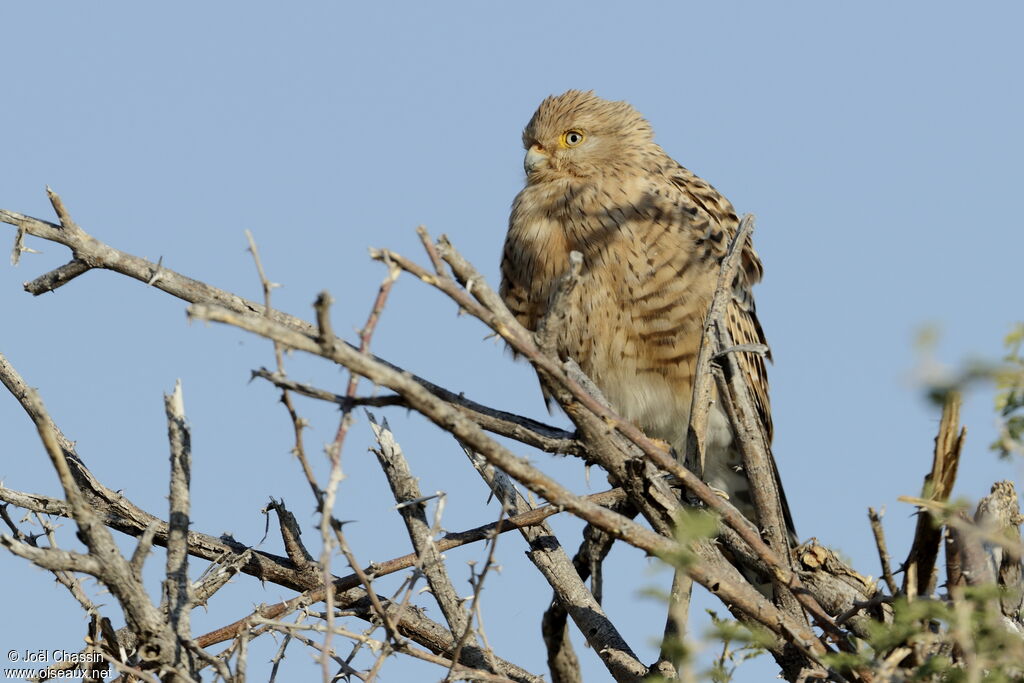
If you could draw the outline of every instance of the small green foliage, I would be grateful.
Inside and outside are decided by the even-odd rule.
[[[997,393],[995,399],[995,407],[1002,421],[999,437],[989,446],[1003,458],[1009,457],[1014,452],[1024,455],[1024,354],[1024,323],[1017,323],[1003,341],[1007,351],[1003,359],[1007,366],[1004,372],[996,377]]]
[[[676,552],[662,555],[661,559],[673,567],[684,570],[693,564],[696,558],[692,549],[692,544],[696,541],[712,537],[716,534],[719,524],[717,515],[709,511],[689,508],[680,508],[675,520],[674,538],[680,544],[680,549]]]
[[[706,639],[721,643],[722,649],[711,668],[705,672],[707,679],[716,683],[727,683],[733,680],[733,676],[739,665],[766,652],[766,646],[774,642],[774,637],[767,629],[744,625],[734,620],[721,618],[712,610],[707,610],[713,623],[706,635]],[[734,642],[739,647],[733,647]]]
[[[994,383],[997,389],[995,407],[1001,418],[1001,434],[991,447],[1005,457],[1014,452],[1024,454],[1024,354],[1024,323],[1017,323],[1003,341],[1007,351],[1000,361],[982,360],[967,360],[954,370],[939,363],[934,355],[937,344],[937,328],[929,327],[919,331],[916,346],[920,355],[919,370],[927,397],[937,406],[942,406],[951,392],[965,393],[968,389],[979,384]]]
[[[890,624],[869,623],[869,636],[855,653],[836,653],[825,656],[827,663],[841,672],[880,671],[898,664],[906,680],[948,683],[970,680],[990,682],[1022,680],[1024,656],[1024,641],[1006,629],[996,608],[999,591],[994,585],[960,589],[951,601],[920,599],[912,601],[902,598],[892,603],[893,617]],[[954,664],[950,653],[970,651],[972,664],[978,677],[971,679],[963,663]]]
[[[694,655],[693,649],[686,639],[677,637],[667,639],[662,645],[662,651],[667,655],[668,659],[678,667],[690,661]]]
[[[708,511],[689,508],[680,508],[675,520],[674,538],[678,543],[678,549],[670,553],[660,554],[660,559],[671,567],[684,571],[696,561],[696,556],[692,548],[694,542],[714,536],[718,529],[718,516]],[[690,642],[683,633],[678,637],[670,638],[661,643],[662,651],[678,669],[689,666],[692,661],[694,652]],[[665,591],[651,586],[640,591],[641,595],[653,598],[668,604],[672,597]],[[656,677],[647,680],[660,681],[662,677]]]
[[[670,598],[669,592],[661,588],[654,586],[647,586],[639,589],[637,593],[640,597],[652,599],[667,604]]]
[[[862,648],[856,652],[834,652],[823,656],[823,661],[831,667],[844,674],[848,674],[852,671],[870,669],[872,662],[872,658],[870,654],[867,650]]]
[[[959,680],[959,677],[963,675],[963,671],[953,667],[952,661],[948,656],[940,655],[928,657],[923,664],[912,673],[910,680],[915,681],[950,681]]]
[[[883,653],[899,646],[911,643],[926,632],[926,625],[932,621],[951,621],[952,608],[941,602],[930,600],[916,600],[911,602],[903,597],[893,602],[893,621],[890,625],[872,621],[868,625],[868,643],[876,653]]]
[[[941,334],[941,328],[935,323],[930,323],[919,326],[916,332],[913,346],[919,353],[926,354],[933,353],[938,344]]]

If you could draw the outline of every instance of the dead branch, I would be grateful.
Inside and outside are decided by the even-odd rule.
[[[169,625],[176,637],[173,661],[186,668],[191,678],[197,678],[198,671],[192,658],[192,651],[185,646],[191,639],[190,614],[194,604],[188,572],[188,557],[187,538],[189,529],[191,466],[191,433],[185,422],[184,402],[181,384],[178,380],[172,394],[163,396],[168,424],[168,437],[170,445],[170,485],[166,569],[165,592]],[[133,563],[131,574],[136,577],[138,573]]]
[[[925,478],[921,497],[928,501],[943,503],[947,501],[952,490],[966,433],[966,428],[959,428],[959,411],[961,399],[958,393],[950,392],[946,398],[935,446],[931,471]],[[919,514],[912,545],[904,565],[904,575],[903,590],[911,599],[918,595],[927,596],[933,592],[935,585],[935,566],[942,535],[941,529],[931,511],[923,508]]]
[[[372,414],[367,413],[371,427],[378,441],[379,449],[373,450],[389,483],[418,559],[417,566],[426,576],[433,597],[438,604],[453,634],[467,633],[468,643],[477,651],[477,641],[469,633],[470,617],[462,606],[438,549],[432,540],[432,530],[422,502],[424,498],[415,479],[412,475],[401,448],[394,438],[386,420],[379,424]],[[485,657],[466,662],[472,667],[487,670],[491,667]]]
[[[878,553],[883,577],[892,595],[899,591],[896,582],[892,572],[890,558],[885,539],[884,529],[881,519],[882,515],[873,508],[868,508],[869,518]]]
[[[491,433],[507,437],[549,453],[584,456],[586,451],[574,434],[536,420],[486,406],[423,380],[419,380],[425,388],[439,398],[462,410],[466,416]],[[252,377],[266,380],[283,389],[287,389],[308,397],[341,405],[349,403],[354,407],[408,407],[406,401],[399,395],[376,396],[363,398],[357,397],[352,398],[289,379],[275,372],[262,368],[252,371]]]

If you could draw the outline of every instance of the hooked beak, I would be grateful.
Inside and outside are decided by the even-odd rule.
[[[528,150],[524,159],[524,169],[528,175],[541,166],[547,165],[550,159],[538,144],[533,144]]]

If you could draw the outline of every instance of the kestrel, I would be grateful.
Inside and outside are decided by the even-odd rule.
[[[706,182],[670,158],[654,141],[651,125],[627,102],[602,100],[591,92],[573,90],[544,99],[524,130],[526,185],[514,200],[503,254],[501,296],[522,325],[535,331],[574,250],[583,254],[583,271],[567,302],[566,322],[555,340],[561,357],[574,359],[599,388],[620,415],[684,453],[696,364],[704,322],[715,290],[720,265],[738,229],[739,220],[730,202]],[[749,487],[727,415],[715,404],[709,414],[704,477],[708,484],[724,492],[748,519],[755,519]],[[727,312],[728,327],[735,344],[765,344],[765,338],[756,314],[751,289],[762,277],[761,261],[749,242],[743,247],[741,267]],[[737,357],[746,376],[769,443],[772,429],[764,358],[744,352]],[[793,536],[792,518],[782,495],[785,520]]]

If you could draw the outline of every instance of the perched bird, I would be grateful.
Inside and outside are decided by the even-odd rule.
[[[559,280],[568,267],[571,250],[583,254],[583,271],[567,302],[566,322],[557,333],[556,348],[561,357],[575,360],[621,416],[684,453],[696,364],[704,323],[715,290],[721,263],[738,229],[739,220],[730,202],[707,183],[669,157],[654,141],[651,125],[627,102],[603,100],[590,92],[574,90],[544,99],[524,130],[526,185],[514,200],[501,265],[501,296],[521,324],[534,331],[547,310]],[[749,519],[755,520],[749,487],[727,415],[715,404],[709,413],[704,475],[706,482],[724,493]],[[756,316],[751,288],[763,276],[760,259],[749,242],[743,248],[741,266],[727,311],[728,328],[735,344],[765,344],[764,334]],[[770,444],[772,429],[764,358],[744,352],[738,357]],[[791,517],[783,495],[784,516],[793,537]]]

